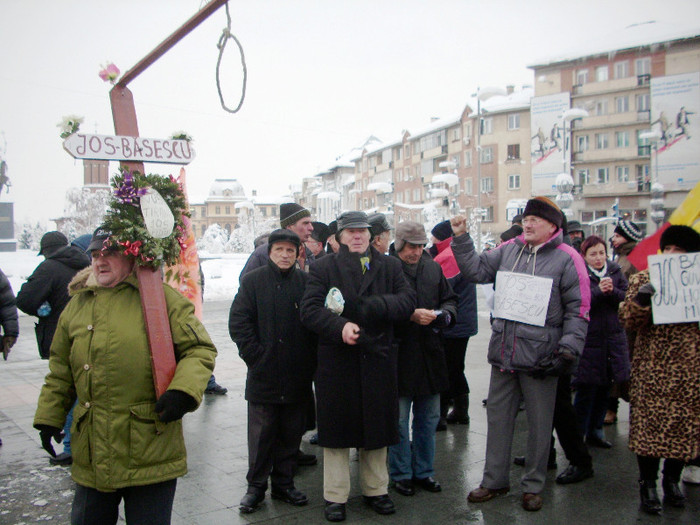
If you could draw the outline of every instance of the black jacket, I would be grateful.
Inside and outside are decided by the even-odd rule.
[[[347,246],[341,244],[339,253],[326,255],[310,266],[309,281],[302,303],[301,316],[305,325],[318,335],[318,366],[315,378],[319,445],[334,448],[356,448],[378,449],[398,442],[397,348],[394,339],[393,323],[408,319],[415,308],[415,293],[405,279],[399,261],[370,248],[371,258],[369,269],[363,274],[359,254],[349,252]],[[347,322],[354,322],[360,326],[366,342],[350,346],[343,343],[342,330]],[[345,308],[340,316],[325,307],[325,298],[332,287],[339,288],[345,300]],[[369,298],[378,302],[371,318],[365,317],[357,306]]]
[[[399,396],[422,396],[438,394],[449,387],[443,340],[442,329],[455,324],[457,312],[457,296],[444,276],[440,266],[425,251],[417,264],[415,277],[407,271],[407,264],[402,263],[405,277],[417,294],[417,308],[440,310],[450,315],[449,325],[441,324],[443,317],[438,317],[431,325],[423,326],[409,320],[396,324],[399,341],[398,374]]]
[[[299,308],[308,277],[306,273],[296,268],[284,275],[275,264],[268,260],[267,264],[252,271],[243,276],[238,292],[231,306],[229,320],[229,332],[248,368],[245,395],[246,400],[257,403],[267,403],[280,404],[304,402],[311,394],[311,386],[315,365],[315,336],[301,324]]]
[[[3,329],[2,336],[12,336],[17,337],[19,333],[18,315],[15,301],[15,297],[9,281],[3,272],[0,270],[0,323]]]
[[[40,317],[36,327],[36,335],[40,354],[43,359],[49,358],[51,344],[59,317],[69,300],[68,285],[78,271],[90,265],[89,257],[81,250],[74,246],[66,246],[48,255],[44,261],[39,264],[32,274],[22,286],[17,296],[17,307],[28,315],[37,316],[37,310],[47,300],[52,308],[49,315],[45,317]]]

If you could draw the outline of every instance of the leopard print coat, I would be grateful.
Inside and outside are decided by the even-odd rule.
[[[700,455],[700,329],[697,322],[660,325],[653,325],[650,307],[641,307],[634,299],[640,287],[649,281],[649,274],[646,270],[631,276],[625,300],[620,307],[620,318],[626,328],[637,332],[631,368],[629,447],[635,454],[654,457],[681,459],[687,461]]]

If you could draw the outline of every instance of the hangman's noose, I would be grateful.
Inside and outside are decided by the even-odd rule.
[[[244,53],[242,46],[238,39],[231,33],[231,19],[229,11],[228,1],[225,6],[227,21],[227,27],[223,29],[222,34],[218,42],[217,47],[219,50],[219,54],[216,67],[216,80],[217,88],[222,107],[227,112],[235,113],[239,111],[244,101],[247,81],[247,70]],[[241,62],[243,70],[243,80],[240,101],[235,109],[230,109],[225,103],[222,92],[220,82],[220,67],[225,47],[229,38],[233,39],[239,48],[241,58]]]

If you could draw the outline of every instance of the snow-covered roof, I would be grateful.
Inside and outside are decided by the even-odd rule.
[[[438,118],[434,120],[428,125],[417,130],[411,133],[411,140],[416,139],[433,132],[442,129],[447,128],[461,121],[462,114],[461,110],[459,114],[450,116],[446,118]]]
[[[481,110],[491,113],[495,113],[508,111],[523,110],[530,107],[531,98],[534,96],[534,89],[530,86],[523,86],[520,90],[516,90],[511,94],[503,96],[497,95],[481,102]],[[475,110],[469,117],[476,118],[477,101],[475,96],[469,100],[468,105]]]
[[[558,46],[553,46],[552,49],[562,49],[557,54],[547,57],[542,57],[532,63],[529,68],[537,68],[582,58],[618,52],[625,50],[648,46],[657,46],[662,44],[686,39],[697,38],[700,34],[700,27],[687,25],[682,29],[677,22],[671,23],[660,21],[648,21],[631,25],[624,28],[599,37],[587,39],[568,49],[563,49]],[[698,23],[691,20],[691,24]]]
[[[260,196],[254,196],[249,199],[257,205],[278,205],[292,201],[290,196],[278,196],[262,195]]]
[[[245,200],[245,193],[241,184],[235,179],[215,179],[209,191],[208,200],[218,200],[222,199],[229,200]]]

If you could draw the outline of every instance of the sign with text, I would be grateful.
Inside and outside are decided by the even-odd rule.
[[[497,318],[507,319],[537,326],[544,326],[552,289],[553,279],[518,273],[503,271],[497,271],[493,316]]]
[[[127,136],[112,136],[75,133],[65,139],[63,145],[65,150],[75,158],[82,159],[117,160],[137,162],[149,162],[175,164],[188,164],[195,158],[195,151],[187,140],[165,139],[156,139]]]
[[[650,280],[656,291],[652,299],[653,324],[686,323],[700,321],[700,253],[686,253],[688,254],[656,255],[648,257],[649,272]]]

